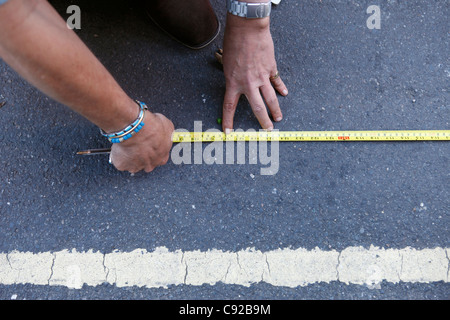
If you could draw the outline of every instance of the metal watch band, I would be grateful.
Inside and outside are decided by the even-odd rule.
[[[264,3],[252,3],[242,2],[234,0],[227,0],[227,11],[232,14],[241,17],[250,18],[248,19],[257,18],[264,18],[270,16],[271,10],[271,1]]]

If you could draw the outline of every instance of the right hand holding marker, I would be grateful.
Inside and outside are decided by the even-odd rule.
[[[174,131],[174,126],[172,122],[163,115],[146,111],[144,122],[145,124],[139,132],[129,140],[117,144],[113,144],[110,156],[111,163],[120,171],[128,171],[131,173],[136,173],[143,170],[148,173],[152,171],[157,167],[166,164],[168,161],[173,142],[172,141],[172,135]]]

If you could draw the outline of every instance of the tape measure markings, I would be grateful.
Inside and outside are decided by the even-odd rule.
[[[359,142],[368,141],[376,142],[385,141],[450,141],[450,130],[401,130],[395,131],[391,130],[389,131],[274,131],[270,132],[264,131],[256,132],[258,131],[245,132],[239,131],[226,134],[220,131],[214,132],[174,132],[172,138],[173,143],[218,142],[237,142],[241,141],[246,142],[272,141],[285,142],[322,142],[320,141],[331,142],[335,141],[342,142],[348,142],[355,141]],[[106,149],[93,149],[77,152],[78,155],[88,155],[109,154],[111,151],[111,147]]]
[[[227,134],[220,132],[173,132],[173,143],[188,142],[215,142],[238,141],[256,141],[301,142],[312,141],[310,142],[327,141],[450,141],[450,130],[390,130],[388,131],[274,131],[268,132],[264,131],[240,132],[234,132]]]

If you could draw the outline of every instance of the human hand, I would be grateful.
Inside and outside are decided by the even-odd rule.
[[[144,122],[145,124],[139,132],[130,139],[120,143],[113,144],[111,151],[110,158],[111,163],[120,171],[128,171],[131,173],[136,173],[143,170],[148,173],[152,171],[157,167],[166,164],[169,158],[169,154],[172,146],[172,135],[174,131],[174,126],[171,121],[161,114],[146,111]]]
[[[239,98],[243,93],[247,98],[255,115],[263,129],[270,130],[274,128],[266,108],[265,101],[274,121],[281,121],[283,117],[274,88],[285,97],[289,92],[279,76],[275,59],[274,46],[270,30],[270,23],[269,18],[248,20],[228,14],[224,40],[223,59],[224,72],[226,80],[226,91],[223,106],[223,118],[222,127],[225,132],[233,128],[233,119]]]

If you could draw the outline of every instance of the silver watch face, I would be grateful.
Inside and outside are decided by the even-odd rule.
[[[236,15],[241,17],[252,18],[264,18],[269,16],[271,12],[271,2],[263,3],[251,3],[241,2],[233,0],[228,0],[227,5],[227,9],[231,14]]]
[[[247,6],[247,18],[263,18],[269,16],[271,11],[271,2],[270,2],[266,4],[256,3],[248,3]]]

